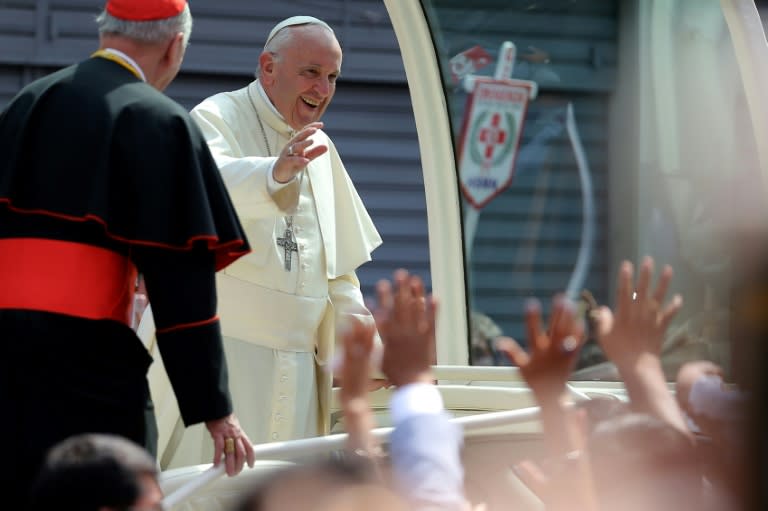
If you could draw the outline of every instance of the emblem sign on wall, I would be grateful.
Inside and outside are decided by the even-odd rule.
[[[511,184],[522,131],[531,90],[530,82],[509,79],[497,80],[486,78],[477,78],[472,92],[469,98],[460,138],[459,165],[462,190],[468,202],[476,209],[481,209]]]

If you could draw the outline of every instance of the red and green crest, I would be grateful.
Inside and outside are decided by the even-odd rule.
[[[468,202],[477,209],[481,209],[511,184],[514,171],[515,162],[530,92],[530,85],[526,82],[511,79],[505,80],[477,79],[474,89],[468,100],[460,141],[459,160],[459,173],[463,192]]]

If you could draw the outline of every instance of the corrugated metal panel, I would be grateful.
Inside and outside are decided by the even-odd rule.
[[[2,105],[6,104],[18,91],[22,84],[22,71],[21,67],[0,65],[0,109],[2,109]]]
[[[617,2],[600,0],[530,2],[518,0],[474,0],[471,5],[458,0],[434,0],[434,19],[444,33],[439,42],[445,57],[444,65],[447,83],[451,83],[447,59],[478,44],[493,56],[493,63],[480,71],[480,75],[492,75],[502,41],[512,41],[518,49],[518,58],[513,77],[538,81],[541,93],[529,106],[512,184],[481,211],[471,253],[470,292],[472,310],[486,314],[508,335],[525,341],[524,315],[526,299],[532,297],[542,298],[545,314],[552,294],[565,290],[575,265],[582,234],[582,191],[575,159],[564,125],[566,103],[573,102],[577,126],[590,166],[596,204],[597,226],[593,254],[585,286],[603,302],[607,297],[607,260],[605,236],[607,231],[608,145],[608,101],[615,82],[617,50]],[[451,84],[448,96],[457,140],[462,125],[467,95],[457,84]],[[520,57],[531,52],[530,46],[546,51],[549,62],[529,62]],[[541,136],[548,129],[553,135]]]
[[[0,3],[0,62],[25,62],[30,60],[34,55],[37,30],[37,17],[34,0],[6,2]]]
[[[399,49],[383,3],[375,0],[317,0],[269,2],[254,2],[238,0],[196,0],[191,5],[196,24],[182,71],[166,92],[188,109],[214,93],[238,89],[250,81],[266,34],[278,20],[299,13],[320,16],[334,27],[344,49],[343,73],[335,98],[324,118],[327,130],[337,146],[348,170],[384,239],[384,245],[374,252],[374,260],[363,267],[359,274],[365,294],[372,295],[375,281],[390,276],[394,268],[405,267],[420,273],[429,281],[429,260],[425,202],[415,125]],[[0,47],[0,108],[26,83],[45,73],[83,58],[96,48],[95,16],[103,5],[103,0],[52,0],[46,1],[0,1],[0,41],[10,41],[12,45]]]
[[[248,74],[253,72],[266,35],[277,20],[299,13],[317,16],[325,20],[334,27],[345,51],[344,74],[352,80],[403,83],[405,78],[397,44],[383,2],[372,0],[284,0],[280,2],[251,2],[240,0],[196,0],[191,6],[195,23],[191,48],[184,63],[184,71],[211,74]],[[104,5],[104,0],[53,0],[43,1],[13,0],[0,4],[0,58],[3,62],[52,66],[65,66],[80,59],[95,49],[94,19]]]

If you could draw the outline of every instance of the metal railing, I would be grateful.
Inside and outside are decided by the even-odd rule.
[[[327,453],[343,448],[347,438],[347,434],[335,434],[326,436],[288,441],[254,445],[254,452],[257,459],[290,459],[296,457]],[[451,419],[453,423],[461,427],[464,432],[527,422],[538,419],[539,415],[539,407],[532,407],[516,410],[484,413]],[[222,462],[218,467],[212,467],[178,488],[163,500],[163,509],[169,511],[213,483],[226,473]],[[388,427],[372,429],[372,436],[386,442],[394,428]]]

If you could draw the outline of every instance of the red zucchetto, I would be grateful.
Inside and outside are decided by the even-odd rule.
[[[114,17],[124,20],[131,21],[146,21],[159,20],[173,17],[179,15],[184,9],[187,4],[187,0],[108,0],[106,7],[107,13]]]

